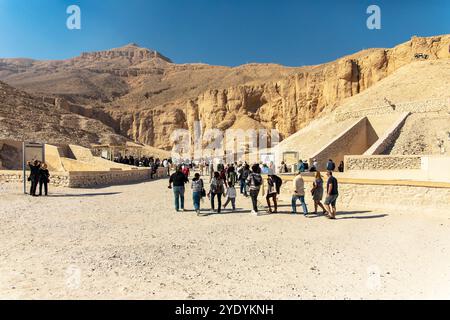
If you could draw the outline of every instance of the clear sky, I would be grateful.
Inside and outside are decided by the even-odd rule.
[[[251,62],[270,62],[293,66],[317,64],[333,60],[343,55],[372,47],[391,47],[408,40],[414,35],[427,36],[450,33],[450,0],[444,0],[227,0],[0,0],[0,57],[26,57],[38,59],[61,59],[78,56],[81,52],[103,50],[134,42],[144,47],[155,49],[178,63],[195,62],[233,66]],[[369,30],[366,26],[367,15],[366,10],[371,3],[381,7],[382,30]],[[73,3],[81,8],[81,30],[69,30],[66,26],[67,15],[66,8]]]

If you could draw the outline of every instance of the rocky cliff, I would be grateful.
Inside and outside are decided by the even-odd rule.
[[[449,58],[450,35],[425,38],[414,37],[409,41],[392,49],[369,49],[323,65],[294,68],[271,65],[252,64],[234,68],[210,66],[201,64],[178,65],[153,50],[143,49],[133,45],[104,52],[84,54],[78,58],[53,63],[0,60],[0,77],[11,84],[29,90],[62,96],[72,104],[78,105],[72,111],[86,117],[92,117],[113,128],[115,132],[137,141],[161,148],[171,149],[169,138],[173,130],[181,128],[193,130],[194,121],[201,121],[203,129],[216,128],[224,130],[231,128],[248,129],[258,127],[279,130],[282,139],[294,133],[306,125],[313,119],[332,111],[345,99],[358,94],[405,65],[421,59],[433,60]],[[74,86],[74,78],[79,82]]]

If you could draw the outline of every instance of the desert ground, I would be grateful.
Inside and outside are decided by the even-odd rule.
[[[282,202],[281,213],[256,217],[249,214],[250,200],[238,197],[238,212],[199,217],[193,212],[176,213],[172,207],[172,193],[167,187],[167,179],[145,183],[96,189],[51,189],[51,196],[47,198],[32,198],[21,194],[21,185],[0,184],[0,299],[303,299],[379,299],[450,298],[450,219],[445,212],[412,212],[405,214],[374,209],[346,208],[344,203],[339,203],[338,221],[313,216],[291,215],[287,200]],[[188,210],[192,207],[191,194],[189,190],[186,196]]]

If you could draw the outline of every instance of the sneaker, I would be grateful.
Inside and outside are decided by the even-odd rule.
[[[178,210],[181,212],[182,212],[186,211],[183,209]]]
[[[254,210],[252,210],[251,213],[253,215],[258,216],[258,212]]]

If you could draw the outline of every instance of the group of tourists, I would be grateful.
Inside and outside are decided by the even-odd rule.
[[[296,166],[297,167],[297,171],[302,173],[309,172],[317,172],[318,170],[319,165],[317,159],[313,159],[311,165],[305,160],[299,160]],[[327,171],[335,171],[336,169],[336,164],[334,163],[332,159],[329,159],[326,165]],[[289,169],[285,162],[281,162],[281,164],[279,168],[279,172],[282,173],[288,173]],[[341,161],[338,167],[338,171],[340,172],[344,172],[344,163],[345,162]]]
[[[27,165],[29,166],[30,172],[28,179],[31,185],[29,194],[34,197],[43,195],[42,193],[44,190],[44,195],[47,196],[48,194],[48,184],[50,180],[50,176],[48,168],[46,164],[37,160],[32,162],[28,161]],[[39,187],[39,194],[36,194],[38,185]]]
[[[151,169],[151,180],[157,171],[161,167],[167,168],[169,174],[169,169],[172,164],[172,159],[165,159],[161,160],[158,158],[142,156],[143,157],[135,157],[131,155],[123,157],[124,156],[120,155],[114,158],[114,162],[127,165],[138,167],[145,167]]]
[[[255,164],[250,167],[247,163],[237,163],[226,165],[220,163],[215,167],[213,163],[204,163],[200,162],[198,166],[200,172],[195,173],[191,183],[193,206],[196,213],[201,216],[201,203],[203,198],[208,198],[210,203],[210,212],[219,214],[231,204],[231,211],[236,211],[237,185],[242,196],[250,198],[252,206],[251,213],[257,215],[263,206],[258,199],[264,184],[266,202],[269,213],[278,213],[278,200],[283,182],[281,178],[276,175],[272,165]],[[319,207],[323,210],[323,214],[330,219],[336,219],[336,201],[338,197],[338,181],[333,175],[334,167],[327,172],[326,190],[323,176],[320,171],[315,170],[315,176],[311,191],[311,195],[314,201],[315,215]],[[173,189],[175,210],[179,212],[185,211],[185,188],[189,183],[190,165],[179,165],[169,179],[169,189]],[[291,205],[293,215],[297,213],[297,203],[300,202],[305,216],[309,214],[305,199],[305,183],[302,175],[303,171],[299,170],[293,181],[293,191]],[[267,180],[263,181],[262,173],[266,170]],[[209,182],[205,183],[202,178],[209,175]],[[325,193],[325,204],[321,204]],[[223,204],[222,198],[226,199]]]

